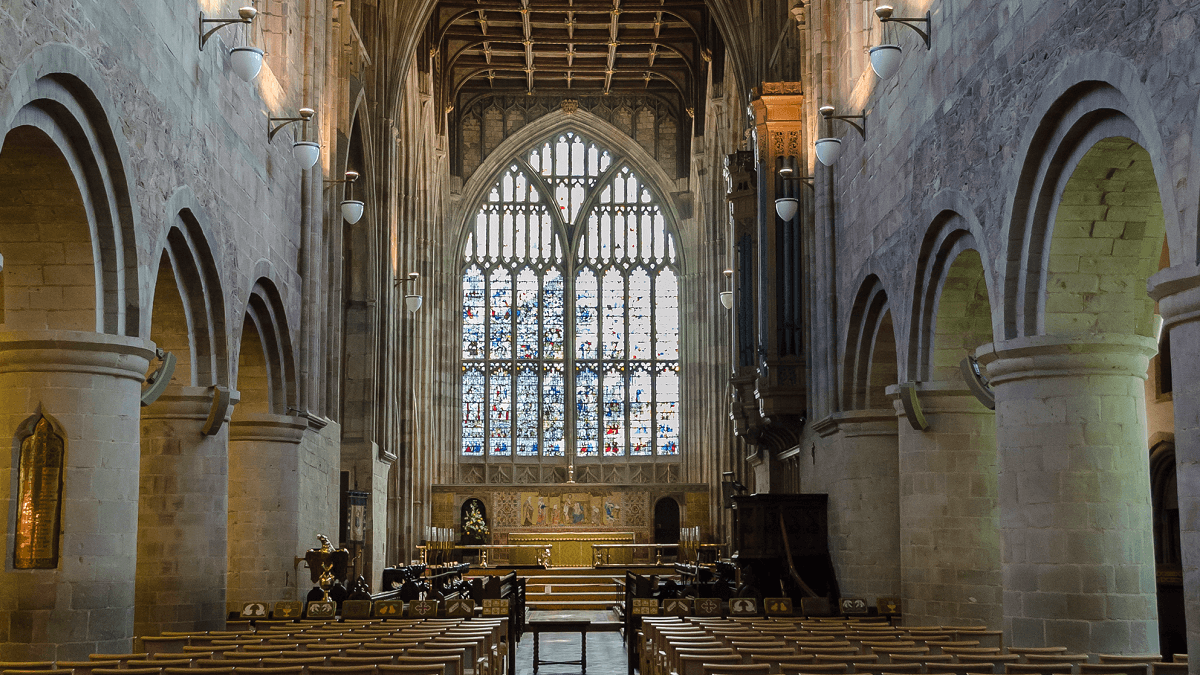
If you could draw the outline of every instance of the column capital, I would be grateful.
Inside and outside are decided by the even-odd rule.
[[[981,347],[975,352],[980,364],[986,367],[988,378],[993,386],[1021,380],[1096,375],[1130,376],[1145,380],[1150,358],[1157,353],[1157,344],[1154,338],[1137,335],[1115,334],[1087,334],[1073,336],[1039,335],[994,342]]]
[[[84,373],[144,381],[149,364],[155,355],[154,344],[143,338],[79,331],[42,330],[38,331],[0,331],[0,373],[49,372]]]
[[[1148,291],[1151,297],[1159,303],[1159,313],[1163,318],[1164,330],[1174,325],[1200,320],[1200,270],[1193,266],[1165,268],[1151,277],[1148,283]]]

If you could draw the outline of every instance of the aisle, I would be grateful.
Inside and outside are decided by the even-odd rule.
[[[627,675],[627,654],[619,632],[605,631],[588,633],[587,665],[587,675]],[[580,656],[580,635],[576,633],[541,633],[539,649],[543,660],[561,661],[578,660]],[[516,675],[533,675],[532,661],[533,655],[533,634],[527,631],[519,644],[516,655]],[[581,667],[569,665],[544,665],[539,668],[538,675],[578,675]],[[537,612],[530,615],[558,616],[579,615],[598,621],[611,618],[608,612]]]

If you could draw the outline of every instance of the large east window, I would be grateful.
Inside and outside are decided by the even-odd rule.
[[[467,457],[559,457],[569,452],[580,457],[670,456],[679,454],[679,309],[675,246],[654,193],[626,163],[615,161],[609,151],[575,133],[565,132],[538,145],[509,163],[480,207],[464,248],[462,331],[462,454]]]

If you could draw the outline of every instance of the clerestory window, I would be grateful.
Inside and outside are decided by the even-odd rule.
[[[673,456],[679,454],[679,288],[675,246],[655,194],[625,162],[614,161],[614,154],[576,133],[566,131],[534,147],[507,165],[481,206],[465,244],[462,283],[462,455],[468,457],[559,457],[569,452],[579,457]]]

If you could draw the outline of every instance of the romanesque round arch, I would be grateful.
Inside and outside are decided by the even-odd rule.
[[[1125,138],[1142,147],[1149,156],[1158,186],[1175,185],[1174,177],[1167,172],[1167,154],[1152,103],[1133,66],[1119,57],[1102,53],[1088,53],[1068,61],[1047,88],[1035,109],[1022,143],[1022,153],[1007,184],[1014,186],[1006,205],[1004,243],[1003,335],[1004,339],[1041,334],[1045,329],[1046,280],[1055,220],[1066,185],[1087,153],[1104,139]],[[1158,189],[1168,248],[1176,251],[1181,239],[1175,196],[1171,189]]]
[[[23,127],[50,140],[66,160],[83,199],[96,262],[97,332],[130,336],[138,336],[142,328],[140,317],[141,304],[136,234],[138,230],[126,169],[128,156],[122,136],[109,124],[110,112],[116,110],[101,80],[85,55],[68,45],[52,44],[37,50],[14,72],[0,99],[0,151],[10,133]]]
[[[257,278],[245,303],[246,311],[236,342],[242,344],[242,336],[246,330],[255,330],[263,348],[266,370],[267,412],[278,415],[286,415],[289,409],[296,410],[299,402],[298,375],[290,330],[285,308],[276,283],[266,276]]]
[[[852,304],[844,340],[845,347],[842,362],[842,407],[846,410],[877,409],[890,405],[883,394],[884,387],[897,383],[897,338],[888,293],[877,273],[868,273],[859,285]]]

